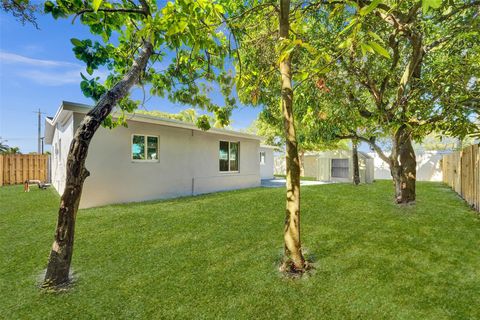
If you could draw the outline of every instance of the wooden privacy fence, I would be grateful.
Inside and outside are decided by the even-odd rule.
[[[26,179],[35,180],[47,181],[49,176],[48,171],[48,167],[49,155],[22,155],[0,155],[0,186],[5,185],[22,184]]]
[[[473,145],[463,149],[462,151],[443,156],[442,170],[443,174],[443,181],[454,190],[473,207],[480,212],[480,145]]]

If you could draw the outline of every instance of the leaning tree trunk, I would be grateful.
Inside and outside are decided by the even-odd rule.
[[[353,171],[353,181],[355,185],[359,185],[360,183],[359,165],[358,152],[358,142],[356,139],[352,139],[352,151]]]
[[[89,144],[94,134],[103,121],[110,113],[119,100],[125,97],[133,86],[138,80],[142,71],[145,67],[153,51],[153,45],[149,42],[144,42],[142,50],[133,63],[128,73],[111,89],[102,96],[91,111],[85,116],[77,130],[71,143],[67,160],[66,185],[61,198],[55,237],[49,258],[44,283],[44,287],[55,287],[69,282],[69,274],[73,251],[75,222],[82,191],[84,181],[90,175],[85,166],[85,161],[87,156]]]
[[[400,204],[406,204],[413,203],[416,198],[416,158],[411,139],[411,133],[405,126],[401,126],[397,131],[394,138],[395,157],[392,161],[391,171],[395,186],[396,202]]]
[[[286,187],[287,191],[286,204],[286,214],[284,232],[284,245],[286,263],[291,263],[292,271],[301,272],[305,269],[305,261],[301,250],[300,229],[300,167],[296,136],[294,123],[293,106],[292,72],[291,67],[291,57],[289,54],[285,59],[280,62],[281,82],[281,102],[284,121],[284,126],[286,142]],[[279,27],[279,31],[280,41],[288,39],[289,33],[289,22],[290,0],[280,0]]]

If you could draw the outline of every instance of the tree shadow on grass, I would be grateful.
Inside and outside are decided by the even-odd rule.
[[[71,267],[68,281],[58,285],[53,285],[45,281],[46,269],[43,270],[37,277],[36,282],[36,286],[40,289],[42,293],[49,294],[59,294],[71,292],[75,286],[79,281],[79,277],[77,273]]]

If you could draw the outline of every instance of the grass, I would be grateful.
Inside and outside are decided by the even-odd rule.
[[[311,181],[316,181],[318,180],[314,177],[306,177],[302,176],[301,178],[300,176],[300,180]],[[277,178],[285,179],[286,177],[286,175],[275,174],[274,177]]]
[[[480,219],[455,193],[439,183],[418,183],[418,201],[414,207],[398,208],[391,200],[392,188],[389,182],[381,181],[357,187],[345,184],[302,187],[302,221],[303,241],[308,256],[317,262],[314,275],[298,280],[289,280],[279,276],[277,265],[281,254],[284,213],[284,189],[259,188],[164,201],[110,206],[79,211],[73,266],[77,280],[71,292],[58,294],[41,293],[36,286],[45,267],[55,226],[58,197],[53,190],[23,193],[21,186],[0,188],[0,275],[0,318],[11,319],[175,319],[252,319],[300,318],[310,319],[480,319]]]

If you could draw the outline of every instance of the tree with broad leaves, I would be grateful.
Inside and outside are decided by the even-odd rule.
[[[286,208],[284,232],[284,257],[281,269],[293,273],[302,274],[308,267],[302,252],[300,233],[300,175],[299,134],[304,132],[303,123],[294,119],[299,119],[298,109],[305,110],[310,96],[302,91],[305,84],[319,79],[328,69],[335,59],[321,48],[314,48],[304,38],[310,28],[319,21],[316,12],[319,7],[332,7],[328,1],[281,1],[248,1],[238,5],[229,24],[240,44],[236,63],[237,71],[237,86],[240,99],[245,103],[265,106],[261,117],[270,118],[274,124],[270,127],[273,132],[280,132],[278,123],[282,124],[281,135],[286,147]],[[318,143],[319,139],[313,139],[307,134],[302,146]],[[327,29],[325,37],[331,37],[330,33]],[[334,19],[341,19],[340,15],[334,15]],[[326,13],[321,19],[327,19]],[[346,7],[346,2],[341,5]]]
[[[302,273],[306,268],[305,259],[301,250],[300,227],[300,161],[298,153],[298,146],[295,131],[295,125],[293,107],[293,100],[294,96],[292,78],[292,58],[290,53],[288,53],[279,59],[279,69],[281,77],[281,107],[283,116],[284,124],[286,147],[286,186],[287,190],[286,205],[286,212],[284,238],[284,248],[286,260],[283,268],[289,270]],[[290,25],[291,21],[290,4],[290,0],[280,0],[278,16],[278,39],[280,43],[291,41],[290,36]]]
[[[189,123],[196,124],[200,127],[202,126],[202,123],[208,123],[209,125],[213,123],[213,128],[225,128],[221,121],[216,120],[215,118],[209,115],[203,114],[205,115],[199,115],[196,109],[191,108],[180,111],[179,113],[169,113],[156,110],[149,111],[145,110],[137,110],[136,113],[158,117],[176,120]]]
[[[453,2],[443,5],[437,1],[405,1],[401,3],[385,1],[351,1],[347,9],[339,1],[332,7],[316,5],[307,6],[315,17],[296,42],[309,45],[310,51],[317,51],[317,56],[327,55],[333,58],[329,70],[321,75],[311,71],[304,74],[299,66],[296,95],[303,95],[304,103],[296,105],[295,113],[310,138],[331,141],[342,139],[355,139],[369,144],[390,167],[395,187],[395,198],[398,203],[411,203],[415,200],[416,160],[411,141],[419,141],[432,131],[462,137],[479,129],[472,114],[478,113],[479,81],[479,53],[478,32],[479,28],[478,9],[479,3],[475,1],[463,2]],[[391,153],[387,155],[377,139],[391,137]],[[300,60],[299,65],[311,66],[308,60]],[[331,18],[340,12],[342,19]],[[311,79],[312,72],[319,80]]]
[[[82,74],[81,88],[85,95],[96,101],[93,109],[87,113],[75,133],[68,154],[66,169],[66,184],[61,198],[54,241],[49,258],[43,287],[57,287],[68,283],[74,243],[75,222],[84,181],[90,175],[85,164],[90,142],[100,125],[111,127],[126,123],[125,114],[134,111],[141,102],[130,100],[130,90],[137,85],[157,96],[166,96],[172,101],[204,109],[215,114],[217,121],[226,126],[235,101],[230,95],[233,77],[226,71],[224,62],[229,53],[229,43],[222,30],[224,9],[220,4],[209,1],[178,0],[161,5],[153,0],[122,0],[118,1],[96,0],[58,0],[45,2],[45,12],[56,18],[70,18],[87,26],[91,33],[102,41],[72,38],[73,50],[77,58],[85,63],[88,75]],[[215,83],[225,96],[225,106],[218,106],[209,99],[207,83]],[[110,72],[104,83],[100,83],[98,77],[92,76],[97,69],[102,67]],[[109,115],[116,106],[124,114],[115,120]],[[209,129],[209,121],[201,121],[202,129]]]
[[[284,229],[284,259],[281,269],[302,275],[307,266],[301,247],[300,232],[300,166],[293,108],[292,65],[292,57],[289,52],[283,54],[275,49],[277,45],[285,47],[292,43],[291,23],[292,17],[290,0],[281,0],[277,2],[267,1],[259,3],[255,1],[238,2],[234,1],[225,1],[232,4],[228,6],[229,26],[239,43],[238,54],[235,61],[237,72],[237,87],[239,96],[242,102],[254,105],[263,104],[267,101],[280,101],[283,124],[284,140],[286,144],[286,211]],[[267,78],[273,90],[267,94],[255,85],[258,79],[266,80]],[[263,77],[265,69],[268,69],[268,77]]]
[[[338,65],[339,72],[346,74],[356,93],[351,96],[358,114],[379,134],[390,136],[392,141],[391,153],[387,155],[375,141],[375,135],[368,132],[361,134],[356,130],[344,131],[339,138],[354,138],[369,144],[390,167],[395,187],[395,198],[397,203],[406,204],[415,202],[416,160],[412,142],[416,140],[420,141],[429,133],[435,131],[455,136],[462,137],[474,131],[476,127],[472,120],[472,114],[478,111],[478,105],[473,102],[478,100],[480,91],[478,75],[480,66],[478,60],[479,46],[478,39],[480,27],[478,16],[480,3],[476,1],[452,1],[443,3],[436,1],[372,2],[358,1],[354,7],[360,12],[370,7],[373,13],[360,23],[354,18],[350,20],[350,32],[354,35],[343,42],[342,46],[348,49],[348,54],[342,56]],[[370,54],[376,52],[381,54]]]

